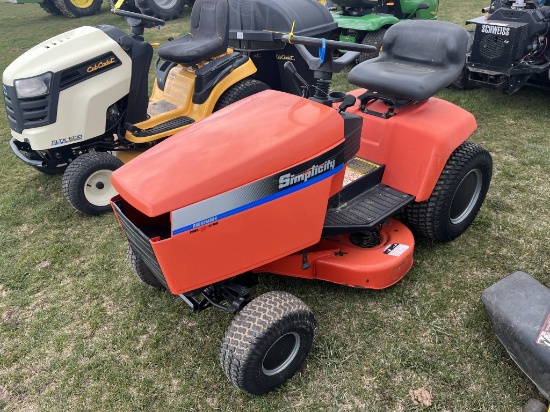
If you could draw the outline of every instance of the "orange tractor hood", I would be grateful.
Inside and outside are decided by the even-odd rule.
[[[111,179],[113,185],[125,201],[149,217],[155,217],[198,202],[266,177],[303,162],[334,147],[343,141],[344,129],[341,116],[333,109],[290,94],[268,90],[235,103],[186,129],[154,147],[114,172]]]

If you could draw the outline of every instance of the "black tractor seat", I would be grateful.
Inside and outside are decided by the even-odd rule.
[[[158,55],[162,59],[184,65],[195,65],[207,59],[217,56],[226,52],[228,43],[229,33],[228,21],[229,15],[228,0],[197,0],[193,7],[191,15],[191,27],[189,33],[170,42],[161,45],[158,49]]]
[[[348,79],[349,83],[383,95],[399,99],[414,101],[426,100],[450,84],[457,78],[464,66],[465,62],[468,39],[468,33],[461,27],[452,23],[428,20],[410,20],[397,23],[388,29],[383,39],[381,52],[379,57],[366,61],[356,66],[349,72]]]

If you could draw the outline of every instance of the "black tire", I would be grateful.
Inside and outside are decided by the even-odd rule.
[[[311,311],[301,300],[286,292],[274,291],[260,296],[247,305],[233,320],[223,339],[220,350],[220,360],[222,368],[232,383],[244,392],[255,395],[265,394],[276,388],[292,377],[302,364],[311,349],[315,332],[315,320]]]
[[[527,403],[523,409],[523,412],[546,412],[548,411],[548,407],[543,403],[536,399],[530,399]]]
[[[75,18],[86,17],[91,16],[96,14],[100,11],[103,0],[53,0],[58,9],[66,16],[70,18]]]
[[[465,65],[462,70],[458,77],[448,86],[450,89],[459,90],[464,90],[473,89],[474,87],[469,80],[469,71]],[[471,50],[473,42],[474,35],[474,31],[468,31],[468,35],[467,55],[471,54]]]
[[[244,79],[229,87],[220,97],[216,103],[214,108],[214,112],[252,95],[269,89],[269,86],[260,81],[252,79]]]
[[[41,8],[49,14],[52,15],[61,15],[63,14],[55,4],[53,0],[44,0],[40,3],[39,3]]]
[[[383,38],[387,30],[388,29],[382,28],[378,30],[366,32],[366,33],[361,42],[364,45],[370,45],[376,47],[377,51],[369,53],[361,53],[357,59],[357,64],[365,61],[379,56]]]
[[[118,8],[121,10],[128,11],[136,13],[141,13],[140,9],[135,5],[135,1],[133,0],[125,0],[121,6]],[[117,2],[117,0],[108,0],[108,3],[111,9],[113,9]]]
[[[165,21],[172,20],[178,18],[182,14],[183,10],[185,4],[183,0],[135,0],[136,6],[140,9],[142,13],[151,16],[161,19]]]
[[[450,241],[462,234],[471,224],[475,218],[487,194],[492,174],[492,160],[490,154],[482,147],[470,141],[466,141],[453,152],[447,162],[441,174],[429,199],[425,201],[411,204],[405,209],[405,216],[412,230],[426,237],[436,241],[445,242]]]
[[[150,286],[159,289],[164,289],[164,287],[145,263],[138,255],[136,255],[129,243],[127,246],[127,254],[128,262],[133,272],[141,281]]]
[[[110,200],[116,193],[110,182],[110,174],[124,164],[122,161],[108,153],[100,152],[93,152],[84,154],[76,158],[67,168],[62,179],[62,189],[66,199],[78,212],[90,215],[98,215],[110,211]]]

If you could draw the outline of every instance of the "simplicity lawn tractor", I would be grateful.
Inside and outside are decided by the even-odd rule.
[[[260,273],[266,272],[306,279],[318,279],[359,288],[383,289],[397,283],[413,265],[414,236],[407,226],[392,217],[401,212],[413,230],[434,240],[446,242],[458,237],[470,226],[486,197],[492,174],[492,158],[486,150],[467,139],[477,127],[474,117],[462,108],[431,96],[451,83],[462,69],[469,35],[455,24],[435,21],[407,21],[391,27],[385,35],[381,55],[353,67],[347,80],[361,88],[347,94],[328,92],[332,75],[357,58],[358,53],[374,49],[370,46],[299,36],[284,35],[282,40],[295,45],[314,74],[315,86],[309,87],[290,61],[284,64],[306,91],[315,90],[310,99],[270,89],[241,100],[166,140],[114,172],[110,178],[118,193],[111,203],[128,243],[128,258],[135,275],[150,286],[168,289],[197,312],[212,306],[236,315],[221,342],[220,363],[228,378],[240,389],[251,394],[265,394],[283,383],[298,370],[312,346],[315,329],[314,315],[302,301],[287,292],[274,291],[251,300],[251,289]],[[334,60],[332,50],[353,50]],[[319,58],[310,54],[307,47],[320,49]]]
[[[333,3],[339,6],[339,10],[333,12],[332,14],[339,27],[339,40],[349,42],[371,45],[377,49],[372,52],[359,54],[359,62],[378,56],[383,37],[388,28],[402,20],[409,19],[437,19],[438,0],[334,0]]]
[[[13,62],[3,73],[3,93],[12,138],[9,143],[15,155],[25,163],[47,174],[63,173],[62,188],[67,201],[79,212],[95,215],[111,210],[109,202],[116,193],[110,184],[109,175],[121,165],[155,144],[231,103],[269,88],[300,94],[301,90],[277,61],[276,52],[294,60],[305,78],[312,77],[306,63],[300,62],[294,47],[280,42],[281,31],[289,31],[295,21],[295,33],[308,36],[329,35],[336,26],[328,10],[319,3],[310,1],[293,4],[295,0],[279,0],[269,8],[270,12],[266,17],[265,10],[272,0],[197,0],[192,12],[190,33],[160,46],[156,66],[156,78],[151,97],[148,96],[148,76],[154,49],[143,37],[144,29],[164,24],[162,20],[124,10],[113,11],[126,18],[131,28],[130,36],[114,26],[81,27],[59,35],[32,48]],[[231,40],[242,52],[227,47]],[[255,61],[261,64],[261,74],[257,72]],[[229,22],[235,25],[230,31]],[[260,78],[268,80],[267,86]]]
[[[545,0],[496,0],[491,3],[490,8],[482,10],[486,15],[467,21],[467,23],[476,25],[467,55],[465,68],[453,84],[455,88],[466,89],[478,86],[487,88],[498,89],[508,94],[512,94],[524,85],[529,85],[546,88],[550,88],[550,51],[549,47],[550,27],[550,6],[546,6]]]

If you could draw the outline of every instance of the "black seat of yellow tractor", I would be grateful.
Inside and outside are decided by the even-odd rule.
[[[364,62],[356,66],[349,72],[348,79],[349,83],[359,86],[386,96],[414,101],[425,100],[453,82],[459,75],[464,65],[468,40],[468,34],[462,27],[448,22],[427,20],[412,20],[401,22],[390,27],[383,38],[381,52],[379,57]]]
[[[191,27],[189,33],[170,42],[161,45],[158,49],[159,58],[184,65],[194,65],[209,58],[225,53],[228,43],[228,34],[229,30],[228,23],[228,0],[197,0],[193,7],[191,15]]]

